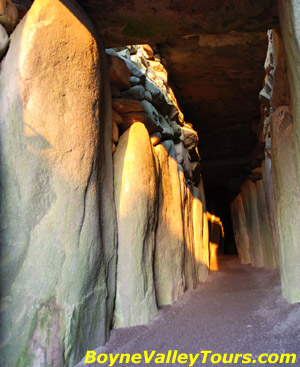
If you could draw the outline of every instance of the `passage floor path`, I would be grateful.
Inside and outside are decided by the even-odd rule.
[[[175,304],[161,308],[156,318],[147,325],[121,329],[113,330],[109,342],[103,347],[96,349],[97,355],[101,353],[128,353],[132,355],[138,353],[144,354],[144,350],[167,354],[169,350],[178,350],[178,353],[196,354],[208,350],[222,355],[226,353],[252,353],[252,359],[257,359],[260,354],[267,353],[297,353],[296,363],[280,364],[262,364],[256,363],[257,366],[291,366],[300,367],[300,304],[290,305],[282,297],[280,293],[280,279],[277,271],[268,269],[256,269],[248,265],[241,265],[237,257],[231,256],[224,256],[220,261],[220,271],[211,273],[207,282],[199,285],[195,290],[186,292]],[[189,362],[185,364],[175,363],[155,363],[153,361],[149,364],[117,363],[113,366],[177,366],[189,366]],[[209,362],[209,357],[205,364],[202,363],[202,353],[193,366],[244,366],[248,364],[236,363],[225,364],[221,363],[213,364]],[[83,359],[76,367],[91,366],[101,366],[97,362],[93,364],[85,364]],[[101,365],[108,366],[109,362]]]

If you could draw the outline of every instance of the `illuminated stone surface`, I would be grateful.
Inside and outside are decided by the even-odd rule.
[[[121,136],[116,150],[114,154],[114,182],[118,229],[118,247],[117,284],[114,321],[114,327],[127,327],[146,323],[154,317],[157,311],[153,275],[153,257],[155,242],[155,230],[157,219],[157,206],[158,186],[155,162],[149,135],[144,125],[140,123],[135,123]]]
[[[154,268],[156,295],[158,306],[166,304],[172,304],[184,291],[185,285],[183,263],[184,265],[184,243],[183,222],[181,202],[181,196],[178,168],[177,161],[169,154],[174,154],[174,142],[167,141],[164,143],[160,144],[155,147],[155,152],[158,158],[160,183],[159,190],[158,225],[156,231],[156,241],[154,263]]]
[[[300,256],[300,248],[299,244],[300,232],[300,228],[298,224],[300,220],[300,193],[299,186],[297,178],[293,126],[293,119],[288,107],[278,107],[272,117],[271,132],[272,146],[271,144],[274,188],[277,203],[276,207],[280,242],[280,265],[282,292],[285,298],[290,302],[300,302],[300,264],[299,260]]]
[[[186,289],[193,289],[198,284],[197,280],[195,252],[194,232],[193,223],[193,215],[192,217],[193,209],[193,197],[192,188],[184,184],[184,190],[182,190],[183,199],[184,205],[184,226],[185,248],[185,258],[184,265],[185,279]]]
[[[200,283],[206,280],[208,275],[209,261],[209,250],[207,242],[204,241],[204,215],[203,210],[204,206],[200,191],[198,187],[193,187],[193,192],[194,196],[193,201],[193,229],[194,233],[195,255],[196,269],[197,279]]]
[[[280,245],[279,240],[278,226],[276,208],[276,199],[274,189],[273,177],[272,166],[270,157],[266,156],[265,160],[263,161],[262,168],[263,179],[265,192],[266,203],[270,225],[271,234],[272,238],[272,243],[274,252],[275,260],[278,267],[279,265],[279,249]]]
[[[105,100],[105,95],[99,92],[101,63],[98,46],[89,21],[73,2],[47,1],[37,0],[13,34],[9,50],[1,66],[0,82],[1,160],[1,237],[3,254],[1,268],[1,281],[4,298],[1,309],[5,312],[5,337],[1,352],[7,366],[56,365],[72,366],[81,359],[85,351],[106,342],[111,322],[114,291],[115,235],[116,231],[112,198],[112,180],[111,145],[111,128],[106,119],[111,115],[109,100],[101,106],[101,116],[99,117],[99,99]],[[100,84],[105,89],[105,77]],[[105,216],[100,216],[100,211],[105,212]],[[105,186],[99,187],[99,180]]]

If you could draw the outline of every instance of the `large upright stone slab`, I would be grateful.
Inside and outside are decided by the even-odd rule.
[[[272,56],[273,58],[273,64],[275,64],[274,78],[272,91],[271,104],[274,111],[277,107],[284,106],[288,106],[290,103],[290,90],[288,77],[287,72],[286,57],[283,43],[280,35],[274,30],[272,30],[274,49]]]
[[[241,186],[241,191],[245,213],[246,220],[248,229],[249,241],[249,251],[251,263],[254,267],[263,267],[264,263],[262,247],[262,243],[259,220],[257,204],[258,201],[257,196],[257,190],[256,185],[252,181],[248,180]]]
[[[154,268],[156,297],[158,305],[172,304],[179,296],[183,294],[185,286],[184,275],[184,250],[183,221],[181,207],[181,196],[178,166],[175,156],[174,143],[171,141],[167,141],[155,147],[155,153],[157,154],[160,172],[158,222],[156,233],[156,239],[154,263]]]
[[[264,184],[262,180],[258,180],[255,185],[256,185],[257,195],[257,205],[259,220],[259,224],[261,236],[261,241],[263,257],[263,261],[264,267],[272,268],[276,268],[275,252],[273,246],[269,218],[266,201],[265,194]]]
[[[279,240],[278,225],[277,221],[276,204],[276,199],[274,189],[273,179],[272,166],[271,158],[266,155],[265,159],[262,163],[262,177],[264,185],[266,203],[270,226],[271,235],[272,239],[272,245],[274,253],[275,261],[277,267],[279,267],[279,246],[280,248]]]
[[[300,182],[300,98],[299,100],[300,92],[300,8],[298,0],[279,0],[278,3],[279,10],[281,31],[286,57],[288,75],[292,106],[293,114],[293,127],[295,135],[295,154],[298,182]]]
[[[155,239],[155,230],[157,218],[157,208],[158,188],[156,167],[152,149],[152,145],[146,127],[141,123],[134,123],[121,137],[114,155],[114,182],[118,229],[117,287],[115,309],[115,320],[114,327],[128,327],[148,323],[157,313],[153,273],[153,262]]]
[[[198,185],[199,193],[203,208],[203,246],[205,263],[207,264],[207,268],[209,269],[210,258],[209,247],[209,234],[208,217],[205,194],[203,180],[202,176],[200,176],[200,181]]]
[[[280,267],[282,291],[285,298],[292,303],[300,301],[300,225],[300,191],[297,177],[294,138],[292,116],[288,107],[281,107],[276,109],[272,117],[271,130],[271,146],[274,187],[277,205],[277,214],[280,243]]]
[[[216,217],[214,214],[208,213],[209,234],[209,238],[210,260],[210,270],[214,271],[218,271],[219,267],[218,254],[223,252],[222,251],[224,235],[224,232],[222,223],[219,217]]]
[[[114,208],[111,195],[112,177],[107,176],[111,170],[111,163],[103,148],[105,135],[100,134],[102,130],[108,130],[109,142],[111,138],[109,114],[105,114],[106,102],[99,115],[100,89],[105,88],[100,73],[101,65],[98,46],[92,26],[74,1],[36,0],[27,15],[13,33],[9,50],[1,66],[0,82],[1,190],[1,235],[2,247],[1,286],[4,297],[2,304],[4,328],[1,355],[5,366],[74,366],[84,355],[86,351],[106,342],[108,336],[114,289],[114,271],[110,271],[115,261],[114,222]],[[106,195],[106,204],[102,204],[103,190]],[[100,213],[105,209],[105,219]]]
[[[196,262],[195,255],[194,229],[193,226],[193,193],[190,187],[186,186],[185,192],[184,209],[184,226],[185,248],[185,260],[184,264],[185,274],[185,283],[186,289],[193,289],[197,284]]]
[[[250,245],[249,241],[249,237],[246,219],[245,214],[244,206],[241,194],[240,192],[235,199],[231,202],[230,207],[234,236],[236,244],[239,257],[242,264],[248,264],[251,262],[249,250]]]
[[[204,234],[204,222],[203,213],[204,215],[203,207],[204,207],[200,191],[198,187],[193,187],[193,191],[194,195],[193,200],[193,227],[194,235],[195,257],[195,261],[197,280],[198,282],[202,282],[206,280],[208,275],[209,263],[209,257],[208,248],[205,247]]]

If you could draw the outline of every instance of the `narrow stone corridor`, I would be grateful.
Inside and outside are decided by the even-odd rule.
[[[104,367],[163,366],[243,366],[247,364],[300,366],[300,335],[300,13],[299,0],[150,0],[0,0],[0,257],[1,301],[0,367],[70,367],[96,364]],[[127,354],[126,360],[106,360],[110,356]],[[289,353],[294,356],[290,362],[275,359]],[[201,354],[205,351],[215,357],[204,363]],[[197,364],[181,360],[199,354]],[[147,361],[147,352],[161,355]],[[129,357],[139,352],[138,361]],[[85,362],[87,354],[94,357]]]
[[[187,291],[173,306],[165,306],[160,309],[157,317],[147,325],[113,330],[109,341],[106,346],[96,349],[97,355],[101,353],[128,353],[132,355],[137,352],[143,355],[144,350],[167,354],[169,350],[178,350],[178,353],[196,354],[206,350],[223,355],[227,353],[252,353],[252,360],[264,353],[270,354],[275,353],[299,353],[300,347],[300,304],[289,305],[281,295],[278,271],[267,269],[256,269],[248,265],[241,265],[236,256],[223,256],[219,264],[220,270],[216,272],[211,272],[207,282],[199,284],[195,290]],[[174,364],[146,364],[142,362],[138,366],[182,366],[178,362]],[[91,366],[99,366],[102,364],[85,364],[83,359],[76,367]],[[295,363],[283,364],[287,366],[300,366],[299,354]],[[200,356],[194,366],[202,365],[202,360]],[[216,366],[207,360],[205,366]],[[218,363],[217,366],[224,366],[229,364]],[[267,363],[263,366],[275,366]],[[239,366],[244,364],[239,363],[234,365]]]

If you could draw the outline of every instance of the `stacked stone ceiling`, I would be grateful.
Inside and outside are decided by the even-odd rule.
[[[265,72],[263,67],[267,48],[267,30],[278,26],[276,0],[153,0],[78,0],[92,19],[102,41],[106,47],[115,47],[130,44],[146,44],[157,45],[160,55],[164,58],[169,71],[170,79],[186,121],[192,123],[199,134],[199,148],[203,161],[204,182],[209,185],[226,185],[230,179],[237,177],[245,167],[257,162],[252,152],[257,151],[256,135],[260,117],[260,106],[257,95],[262,87]]]

